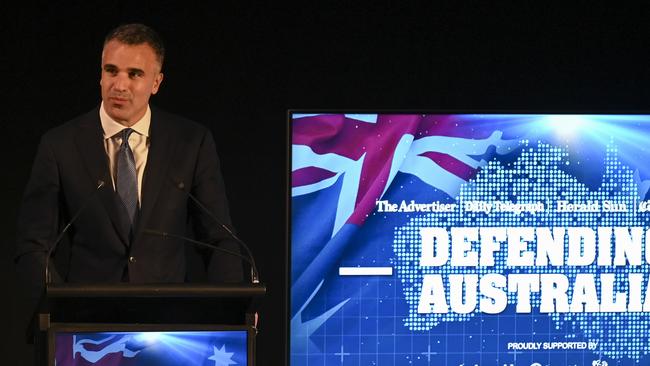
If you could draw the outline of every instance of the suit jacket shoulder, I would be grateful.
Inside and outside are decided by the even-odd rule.
[[[86,113],[76,117],[68,121],[49,130],[43,134],[42,139],[48,141],[58,141],[67,139],[74,135],[80,128],[88,128],[93,129],[97,132],[101,132],[101,123],[99,117],[99,107],[97,107]]]

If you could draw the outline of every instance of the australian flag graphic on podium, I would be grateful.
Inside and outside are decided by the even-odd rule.
[[[400,249],[411,240],[408,228],[424,226],[423,213],[409,210],[409,204],[435,204],[439,207],[460,203],[466,191],[497,195],[499,189],[511,189],[521,182],[497,181],[491,172],[507,174],[511,166],[548,164],[535,171],[549,175],[548,184],[575,184],[585,191],[605,195],[601,186],[609,175],[635,189],[627,194],[636,202],[646,199],[650,182],[650,115],[435,114],[379,114],[293,113],[291,117],[290,366],[325,365],[508,365],[637,365],[650,363],[650,317],[643,313],[631,313],[612,318],[598,313],[579,317],[540,313],[535,307],[530,315],[516,313],[509,295],[507,309],[501,314],[482,314],[477,310],[470,314],[438,316],[418,314],[413,289],[422,276],[417,257]],[[521,349],[509,345],[532,343],[584,342],[595,345],[592,349],[575,350]],[[447,226],[461,226],[463,218],[442,213],[434,217]],[[648,219],[633,213],[626,220],[643,224]],[[517,225],[509,217],[492,225]],[[388,204],[397,204],[400,212],[390,212]],[[445,275],[457,270],[442,266]],[[548,213],[549,222],[559,219]]]
[[[112,332],[90,333],[85,332],[67,333],[57,333],[55,339],[55,365],[60,366],[169,366],[175,365],[211,366],[248,365],[247,354],[247,331],[225,331],[220,331],[124,332]]]

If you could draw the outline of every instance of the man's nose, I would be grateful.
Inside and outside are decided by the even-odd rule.
[[[128,89],[129,78],[127,74],[125,73],[118,73],[114,81],[113,88],[118,91],[124,91]]]

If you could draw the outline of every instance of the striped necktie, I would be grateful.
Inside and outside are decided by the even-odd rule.
[[[118,154],[117,163],[117,191],[125,207],[130,219],[131,225],[133,225],[135,216],[138,206],[138,189],[134,155],[129,144],[129,136],[135,131],[129,127],[121,131],[122,141]]]

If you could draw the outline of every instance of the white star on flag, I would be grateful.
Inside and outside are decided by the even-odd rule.
[[[214,355],[213,355],[207,359],[214,360],[216,366],[225,366],[234,365],[238,364],[231,359],[235,352],[226,352],[225,344],[219,349],[215,346],[213,346],[214,351]]]

